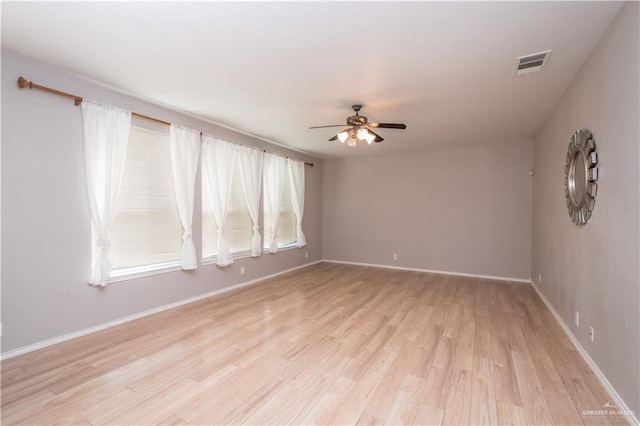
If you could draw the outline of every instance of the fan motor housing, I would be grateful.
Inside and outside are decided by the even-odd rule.
[[[347,123],[348,125],[357,126],[366,125],[367,123],[367,117],[365,116],[355,115],[347,118]]]

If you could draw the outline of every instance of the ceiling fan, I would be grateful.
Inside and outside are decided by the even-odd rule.
[[[346,124],[329,125],[321,126],[314,126],[309,129],[350,126],[328,140],[331,141],[340,140],[341,144],[346,142],[350,147],[355,147],[358,141],[366,141],[369,145],[373,142],[380,142],[384,140],[383,138],[371,130],[373,128],[406,129],[406,125],[399,123],[370,123],[366,116],[359,115],[362,105],[357,104],[352,106],[355,115],[346,118]]]

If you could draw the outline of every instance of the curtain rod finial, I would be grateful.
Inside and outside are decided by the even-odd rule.
[[[76,97],[74,100],[74,102],[75,106],[79,106],[83,101],[83,98],[81,97]]]
[[[24,88],[28,87],[31,88],[32,82],[27,81],[24,77],[20,76],[18,79],[18,85],[20,88]]]

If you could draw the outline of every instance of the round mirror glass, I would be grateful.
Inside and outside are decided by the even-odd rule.
[[[571,166],[569,176],[569,184],[571,200],[576,207],[580,207],[584,203],[586,195],[587,177],[587,162],[583,151],[579,149],[574,152],[571,162]]]

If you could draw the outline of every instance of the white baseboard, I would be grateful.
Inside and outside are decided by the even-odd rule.
[[[590,368],[601,383],[612,399],[619,411],[626,413],[625,417],[628,422],[633,425],[639,425],[637,414],[632,412],[618,393],[583,347],[558,313],[535,284],[531,280],[531,284],[533,288],[560,325],[578,352]]]
[[[422,272],[437,274],[457,276],[487,279],[512,282],[529,284],[532,280],[527,279],[508,277],[493,276],[456,272],[437,270],[403,267],[380,264],[375,264],[343,261],[324,259],[323,262],[353,265],[399,270]]]
[[[122,324],[128,322],[194,302],[223,293],[260,282],[268,279],[322,262],[322,260],[318,260],[272,274],[213,291],[165,305],[154,308],[84,329],[59,336],[32,344],[0,354],[0,360],[4,360],[50,346],[93,333]]]

